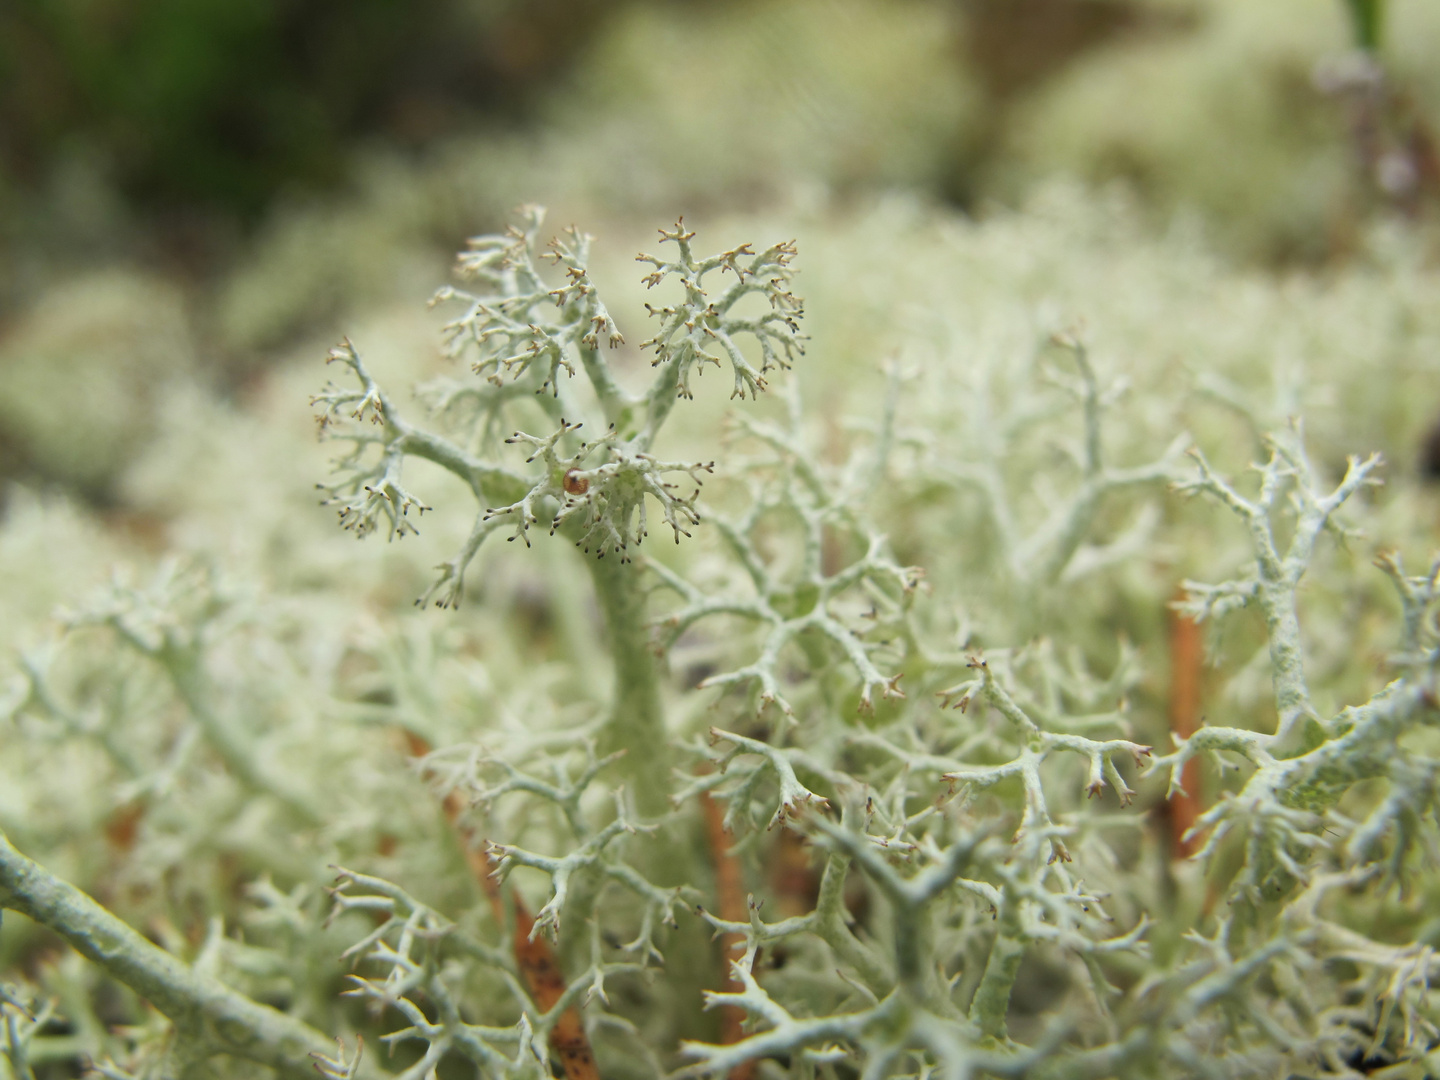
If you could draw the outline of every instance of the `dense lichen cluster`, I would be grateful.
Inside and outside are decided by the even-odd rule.
[[[316,397],[323,443],[345,445],[325,494],[347,530],[408,538],[391,553],[333,546],[302,501],[293,451],[270,481],[252,442],[231,461],[212,449],[209,517],[256,539],[125,577],[66,614],[59,637],[27,652],[5,700],[0,902],[68,939],[94,966],[39,965],[0,998],[10,1073],[65,1055],[60,1015],[105,1076],[244,1075],[258,1063],[285,1074],[441,1076],[467,1062],[484,1076],[1136,1076],[1351,1075],[1367,1060],[1419,1077],[1434,1069],[1439,1020],[1431,1000],[1437,752],[1435,576],[1405,569],[1427,553],[1428,494],[1377,457],[1344,459],[1336,441],[1375,422],[1323,407],[1327,385],[1364,402],[1342,342],[1319,343],[1310,368],[1261,371],[1210,338],[1264,325],[1282,342],[1327,306],[1411,305],[1399,378],[1423,374],[1434,274],[1399,257],[1375,281],[1275,294],[1218,270],[1180,236],[1149,247],[1128,235],[1124,207],[1068,203],[1061,192],[1026,216],[963,229],[897,204],[816,242],[852,270],[817,268],[811,306],[863,330],[862,298],[896,347],[839,410],[844,344],[815,316],[803,363],[793,242],[699,258],[683,225],[661,232],[678,257],[648,257],[660,333],[640,347],[620,303],[602,304],[588,238],[572,230],[547,249],[535,210],[508,236],[473,240],[461,260],[463,313],[441,329],[447,354],[472,366],[425,384],[413,405],[371,369],[363,328],[329,354],[340,376]],[[1206,724],[1170,730],[1163,626],[1175,609],[1216,629]],[[723,433],[670,421],[702,407],[688,378],[710,362],[732,367],[736,414]],[[176,414],[174,440],[245,445],[239,419]],[[1090,320],[1002,296],[1072,296],[1101,278]],[[1193,293],[1200,278],[1243,325],[1218,327]],[[1190,372],[1142,354],[1167,338],[1186,351]],[[678,544],[641,545],[657,511]],[[1092,267],[1057,268],[1044,242]],[[1151,290],[1142,312],[1114,282]],[[167,491],[160,464],[133,482]],[[1286,417],[1315,404],[1311,433]]]

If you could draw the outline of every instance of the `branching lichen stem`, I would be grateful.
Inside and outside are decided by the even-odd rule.
[[[314,1080],[312,1054],[328,1054],[333,1048],[332,1040],[299,1020],[249,999],[190,967],[153,944],[85,894],[21,854],[0,833],[0,907],[21,912],[63,937],[73,948],[140,995],[174,1023],[181,1037],[196,1055],[227,1054],[271,1068],[288,1080]],[[369,1067],[361,1067],[360,1076],[375,1076]]]

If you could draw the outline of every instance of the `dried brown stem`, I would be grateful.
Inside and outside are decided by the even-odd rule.
[[[517,891],[511,891],[514,912],[513,951],[522,980],[536,1008],[542,1013],[549,1012],[562,997],[568,985],[551,945],[543,935],[530,936],[535,920]],[[483,844],[460,819],[467,801],[460,791],[452,790],[445,795],[442,805],[443,812],[461,840],[467,863],[486,896],[498,922],[505,925],[505,903],[500,886],[493,875],[494,868]],[[562,1013],[549,1034],[550,1047],[560,1059],[568,1080],[600,1080],[598,1068],[577,1007],[571,1006]],[[418,758],[430,752],[430,747],[423,738],[407,730],[405,737],[411,753]]]
[[[728,922],[745,923],[749,917],[747,900],[740,866],[730,849],[732,838],[723,821],[723,811],[708,792],[703,792],[701,798],[709,844],[714,862],[718,915]],[[731,972],[730,962],[745,946],[744,936],[733,931],[721,935],[720,946],[723,963],[722,992],[741,993],[745,987]],[[724,1006],[721,1017],[721,1043],[727,1045],[739,1042],[746,1036],[743,1028],[744,1010],[736,1006]],[[758,1064],[752,1060],[733,1066],[727,1074],[727,1080],[752,1080]]]

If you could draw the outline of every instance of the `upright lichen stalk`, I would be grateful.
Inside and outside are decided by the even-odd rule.
[[[692,398],[691,375],[708,364],[731,365],[735,397],[758,396],[772,368],[787,368],[802,350],[801,303],[788,289],[794,245],[781,242],[756,255],[748,245],[698,260],[682,223],[660,235],[679,250],[675,259],[639,255],[654,270],[644,280],[651,289],[674,277],[683,293],[675,304],[648,310],[660,327],[642,347],[654,347],[656,376],[642,393],[624,389],[606,354],[625,341],[595,289],[588,272],[589,237],[572,229],[539,250],[542,211],[530,207],[505,237],[477,237],[458,261],[461,275],[481,286],[474,291],[444,288],[435,300],[464,302],[466,310],[444,328],[451,355],[470,354],[480,385],[443,387],[435,396],[447,435],[420,429],[408,422],[372,378],[353,344],[344,341],[329,357],[349,368],[359,386],[331,387],[316,397],[323,434],[351,442],[353,450],[336,464],[341,478],[325,486],[344,526],[363,536],[384,523],[392,539],[415,529],[409,512],[419,515],[429,508],[399,483],[404,459],[413,454],[440,465],[467,482],[479,505],[468,538],[418,602],[457,607],[463,596],[466,570],[489,535],[508,526],[529,546],[531,526],[543,522],[585,550],[616,673],[606,747],[625,750],[642,813],[665,810],[670,766],[659,682],[633,550],[648,535],[649,501],[657,504],[677,543],[699,519],[696,503],[701,476],[711,464],[659,461],[651,451],[678,398]],[[519,468],[492,460],[499,432],[525,398],[535,402],[551,433],[539,436],[518,430],[503,441],[534,449]],[[596,405],[577,400],[561,375],[573,376],[578,368],[585,373]],[[563,284],[551,288],[536,263],[546,257],[563,270]],[[753,294],[767,302],[756,314],[741,314],[736,305]],[[735,279],[713,299],[705,285],[728,271]],[[758,368],[741,349],[745,336],[759,347]],[[377,431],[334,421],[369,417]]]

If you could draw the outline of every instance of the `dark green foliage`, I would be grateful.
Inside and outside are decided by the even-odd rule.
[[[1354,31],[1356,45],[1368,51],[1377,51],[1380,47],[1383,32],[1385,0],[1346,0]]]
[[[80,150],[96,154],[130,195],[149,205],[197,204],[255,214],[278,189],[335,182],[346,174],[345,150],[356,136],[382,133],[411,143],[452,125],[466,109],[502,107],[591,24],[595,6],[583,0],[552,0],[516,11],[494,0],[320,0],[306,4],[288,0],[19,0],[0,16],[0,171],[28,181],[41,180],[55,157]]]

